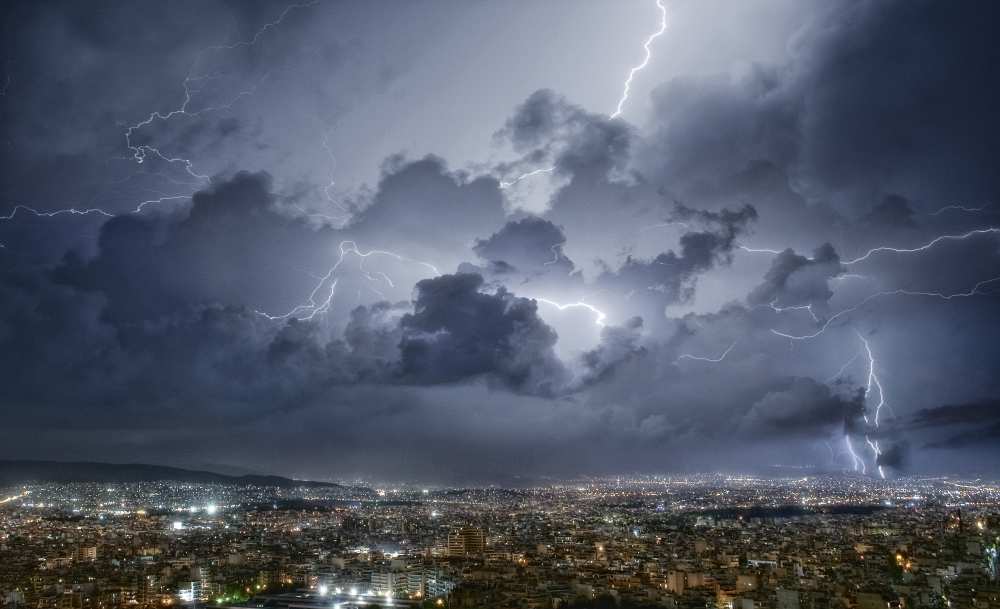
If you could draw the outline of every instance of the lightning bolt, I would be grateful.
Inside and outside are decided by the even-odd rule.
[[[807,340],[815,338],[823,334],[836,320],[849,315],[873,300],[889,296],[915,296],[941,299],[946,301],[959,298],[965,298],[985,294],[981,288],[996,282],[1000,282],[1000,276],[977,282],[972,288],[965,291],[948,294],[942,292],[918,291],[900,289],[877,292],[868,296],[856,304],[840,311],[828,318],[816,332],[802,335],[796,335],[785,333],[775,329],[771,329],[772,334],[793,340]]]
[[[209,180],[208,175],[198,173],[194,168],[194,163],[189,159],[182,157],[169,157],[156,147],[147,144],[141,145],[133,145],[132,138],[135,132],[151,124],[155,121],[169,121],[177,116],[198,117],[204,114],[230,109],[240,100],[255,93],[257,88],[266,77],[266,75],[252,88],[240,92],[227,103],[214,106],[210,106],[194,111],[188,109],[192,99],[192,91],[189,84],[198,78],[188,75],[183,82],[184,94],[184,99],[180,107],[165,114],[158,111],[153,112],[145,119],[128,127],[124,135],[127,148],[133,153],[133,158],[139,165],[146,161],[147,155],[151,154],[169,164],[181,163],[187,174],[199,180]]]
[[[854,471],[858,471],[860,469],[861,475],[866,475],[867,469],[864,460],[860,458],[854,449],[848,434],[845,434],[844,437],[846,449],[852,458],[853,462]]]
[[[873,300],[890,296],[907,296],[936,298],[948,301],[957,298],[965,298],[983,294],[983,288],[1000,280],[999,276],[976,283],[966,291],[947,294],[943,292],[897,289],[873,293],[853,306],[844,309],[827,319],[817,331],[811,334],[795,335],[771,329],[773,334],[792,340],[807,340],[818,337],[840,318],[848,316]],[[863,414],[864,421],[878,431],[880,425],[882,409],[887,406],[883,387],[877,373],[875,358],[869,342],[860,332],[856,332],[863,345],[863,351],[868,361],[868,372],[864,395],[867,402],[874,389],[878,391],[878,399],[872,415]],[[981,235],[996,234],[1000,229],[989,227],[952,235],[941,235],[915,248],[901,248],[882,246],[871,249],[861,256],[842,264],[853,265],[880,253],[909,254],[928,250],[945,241],[964,240]],[[882,453],[878,439],[872,440],[866,432],[864,439],[873,454],[873,461],[880,478],[886,479],[885,468],[877,463]],[[852,459],[854,470],[865,475],[867,470],[864,460],[859,457],[852,446],[849,433],[845,432],[844,439],[846,448]],[[778,254],[777,250],[737,246],[746,252]],[[860,353],[849,360],[830,380],[837,378],[859,357]],[[806,307],[777,307],[771,302],[771,308],[778,312]],[[845,274],[843,280],[849,277],[866,278],[856,274]],[[817,322],[812,308],[807,308]],[[940,209],[939,213],[956,206]]]
[[[862,352],[858,350],[848,361],[844,363],[836,373],[827,379],[826,383],[830,383],[841,377],[852,364],[861,356]]]
[[[319,214],[314,215],[338,221],[345,221],[349,212],[347,208],[341,203],[335,200],[332,191],[336,184],[336,182],[332,174],[332,169],[336,164],[336,157],[329,143],[328,133],[324,133],[321,143],[329,158],[331,163],[331,175],[330,180],[323,190],[325,196],[328,202],[339,208],[345,215],[338,217]]]
[[[353,240],[341,241],[338,247],[339,255],[336,261],[318,281],[311,291],[306,301],[281,314],[272,314],[256,309],[255,313],[271,321],[276,321],[289,319],[310,320],[329,311],[332,305],[339,277],[334,277],[349,254],[360,258],[358,270],[370,280],[378,281],[364,269],[364,263],[367,258],[374,256],[387,256],[403,262],[411,262],[428,268],[435,276],[441,274],[437,267],[430,263],[413,259],[388,250],[370,250],[366,252],[361,251]],[[390,287],[394,287],[392,280],[383,272],[375,272],[381,275]],[[382,293],[373,289],[376,294]]]
[[[860,332],[855,331],[859,339],[862,341],[869,364],[869,368],[866,388],[865,393],[866,397],[870,393],[873,386],[878,389],[879,397],[879,401],[875,408],[874,419],[874,425],[876,429],[878,428],[880,415],[882,409],[885,405],[884,391],[875,370],[875,359],[868,341]],[[864,418],[868,422],[867,414]]]
[[[527,296],[538,302],[546,304],[556,308],[561,311],[574,308],[583,308],[595,314],[595,324],[602,327],[605,326],[606,314],[594,306],[581,301],[569,303],[561,303],[545,298]]]
[[[839,370],[825,382],[830,383],[842,376],[847,369],[864,353],[868,354],[869,362],[869,371],[865,394],[866,400],[873,384],[879,389],[880,403],[876,410],[876,428],[878,419],[878,414],[884,402],[881,385],[874,371],[874,358],[868,343],[860,333],[857,333],[863,344],[863,349],[858,351],[846,362],[841,366]],[[848,432],[845,428],[844,439],[847,452],[851,457],[854,471],[867,476],[867,468],[864,461],[854,449]],[[872,443],[866,435],[866,443],[874,449],[876,462],[880,453],[877,443]],[[878,472],[884,478],[884,472],[880,466]],[[865,413],[864,418],[867,424],[869,420]]]
[[[869,342],[860,332],[854,331],[863,345],[863,351],[866,355],[868,360],[868,373],[864,396],[866,403],[874,387],[878,392],[878,401],[874,409],[874,416],[870,417],[866,412],[863,416],[866,424],[872,425],[876,431],[879,427],[881,410],[886,406],[884,390],[876,371],[875,359]],[[884,467],[878,464],[878,460],[882,453],[878,440],[872,440],[866,432],[864,439],[874,456],[873,461],[881,479],[886,479]],[[864,460],[855,452],[849,436],[845,429],[844,439],[848,452],[852,458],[854,470],[860,470],[863,476],[867,471]],[[844,365],[834,378],[840,375],[860,354],[860,352]]]
[[[781,307],[776,305],[776,299],[767,306],[777,313],[783,313],[787,311],[798,310],[806,310],[810,315],[814,321],[818,323],[820,320],[818,316],[814,312],[812,308],[812,304]]]
[[[554,165],[550,167],[540,168],[519,175],[509,181],[499,180],[499,187],[502,189],[507,189],[515,185],[525,179],[545,173],[550,173],[554,172],[556,168]]]
[[[249,40],[236,42],[230,45],[218,45],[206,48],[206,50],[231,50],[243,47],[249,47],[255,45],[266,32],[276,27],[282,23],[290,12],[299,9],[313,7],[319,4],[319,0],[314,0],[309,2],[293,4],[286,7],[276,19],[263,25]]]
[[[128,126],[124,134],[125,143],[136,163],[143,164],[150,155],[169,164],[181,164],[187,174],[200,182],[208,180],[209,176],[197,172],[193,160],[178,156],[169,156],[156,147],[147,144],[135,145],[132,140],[137,131],[157,121],[169,121],[177,116],[195,117],[208,113],[232,108],[238,101],[255,93],[260,84],[267,78],[267,73],[251,88],[240,92],[226,103],[193,110],[189,108],[198,89],[194,88],[199,82],[215,78],[214,74],[194,75],[205,53],[255,46],[268,31],[280,25],[293,10],[317,6],[319,0],[309,2],[289,5],[272,21],[265,24],[255,32],[251,38],[228,45],[216,45],[205,48],[198,52],[182,83],[184,95],[183,100],[177,108],[167,112],[153,111],[143,120]],[[27,205],[17,205],[6,215],[0,216],[0,221],[11,221],[22,211],[37,217],[48,218],[64,215],[83,216],[96,214],[107,217],[115,217],[115,213],[99,208],[78,209],[68,208],[49,211],[40,211]],[[170,195],[138,202],[130,213],[140,213],[149,205],[170,201],[190,198],[193,193]],[[10,81],[10,74],[3,89],[3,95]],[[0,248],[7,248],[1,242]]]
[[[865,280],[871,280],[872,278],[868,276],[854,273],[844,273],[830,278],[830,281],[842,281],[850,279]]]
[[[1000,276],[981,281],[964,291],[949,293],[941,291],[924,291],[901,289],[881,291],[871,294],[852,306],[846,308],[829,317],[815,332],[799,335],[783,332],[772,328],[771,333],[792,340],[810,340],[821,335],[840,319],[848,316],[874,300],[891,296],[901,296],[934,298],[947,301],[986,294],[983,288],[1000,281]],[[848,265],[860,263],[879,253],[908,254],[926,251],[943,242],[965,240],[979,236],[1000,233],[1000,228],[988,227],[972,230],[964,233],[940,235],[917,247],[905,248],[882,246],[872,248],[862,255],[842,263]],[[882,409],[887,406],[882,384],[877,374],[874,355],[868,340],[857,332],[868,360],[868,375],[864,394],[866,402],[876,389],[878,393],[878,399],[872,415],[864,414],[864,421],[878,431],[880,425]],[[885,479],[884,467],[877,463],[882,451],[878,440],[873,440],[865,433],[865,442],[874,455],[874,462],[880,478]],[[854,452],[849,436],[845,432],[845,444],[853,459],[855,471],[860,468],[865,473],[864,461]],[[778,313],[790,310],[807,309],[816,321],[818,321],[810,305],[790,307],[778,307],[773,301],[769,307]],[[778,254],[778,250],[748,247],[740,245],[740,249],[748,252]],[[844,364],[832,380],[839,377],[859,355]],[[847,274],[843,277],[868,278],[858,274]]]
[[[686,353],[679,355],[675,362],[684,359],[714,363],[718,363],[724,360],[734,348],[738,341],[733,341],[719,356],[715,357],[698,356]]]
[[[655,40],[665,33],[667,26],[666,9],[661,0],[656,0],[656,5],[660,11],[661,16],[659,29],[648,37],[643,46],[645,54],[642,62],[631,69],[624,84],[623,90],[615,111],[608,116],[613,120],[621,115],[625,104],[629,98],[632,82],[637,73],[645,69],[651,59],[652,54],[651,45]]]
[[[979,207],[973,207],[958,205],[948,205],[928,214],[931,216],[937,216],[948,211],[960,211],[970,213],[979,213],[990,207],[991,207],[990,203]]]
[[[767,248],[754,248],[740,244],[735,247],[741,250],[750,253],[764,253],[774,255],[782,254],[782,250],[779,250]]]
[[[20,211],[39,218],[48,218],[65,215],[76,216],[82,216],[97,215],[109,218],[115,217],[116,214],[100,208],[88,208],[84,209],[68,208],[49,211],[40,211],[29,206],[18,204],[7,215],[0,215],[0,221],[13,221],[18,215]],[[141,213],[148,205],[156,204],[170,200],[189,199],[194,193],[179,195],[168,195],[155,199],[151,199],[139,202],[134,209],[129,212],[135,214]],[[0,243],[0,248],[6,248],[6,244]]]
[[[629,98],[633,80],[637,74],[646,68],[652,57],[651,46],[654,41],[665,33],[667,27],[666,14],[666,9],[661,0],[656,0],[656,5],[660,12],[660,20],[659,29],[648,37],[643,45],[644,57],[641,63],[631,68],[623,85],[622,93],[614,112],[609,115],[609,119],[616,119],[621,115],[625,104]],[[556,166],[551,166],[533,170],[519,175],[508,181],[500,180],[499,185],[501,189],[507,189],[528,178],[542,174],[549,174],[555,172]]]
[[[668,221],[655,224],[640,227],[639,231],[640,233],[656,229],[669,227],[674,226],[679,226],[686,230],[690,229],[690,224],[686,222],[676,221]]]
[[[972,230],[965,233],[953,235],[941,235],[922,245],[914,248],[899,248],[887,246],[880,246],[869,250],[864,254],[856,258],[843,262],[844,265],[852,265],[863,261],[878,253],[890,253],[907,254],[925,251],[944,241],[965,240],[980,235],[1000,233],[1000,228],[994,227],[985,228]]]
[[[267,73],[250,89],[242,91],[225,103],[196,110],[189,110],[194,95],[199,90],[191,88],[193,84],[216,77],[212,74],[194,75],[206,53],[250,47],[256,45],[266,33],[280,25],[293,10],[316,6],[319,2],[315,0],[311,2],[288,5],[276,19],[265,24],[257,30],[251,38],[228,45],[214,45],[203,49],[197,53],[182,83],[184,95],[183,100],[177,108],[168,112],[153,111],[143,120],[128,127],[124,134],[126,145],[133,155],[133,159],[141,165],[150,153],[169,164],[180,163],[189,175],[200,180],[207,180],[208,176],[199,173],[195,170],[193,160],[181,157],[168,157],[157,148],[149,145],[134,145],[132,141],[133,135],[139,130],[157,121],[169,121],[177,116],[197,117],[207,113],[230,109],[243,98],[254,94],[259,86],[267,76]]]
[[[882,454],[877,440],[873,442],[866,434],[865,440],[869,447],[871,448],[874,455],[874,462],[876,465],[880,478],[884,479],[886,478],[884,470],[882,466],[877,464],[878,459]]]
[[[943,242],[950,241],[966,240],[977,236],[1000,233],[1000,227],[986,227],[959,234],[950,234],[937,236],[928,242],[914,248],[902,248],[890,246],[878,246],[853,259],[842,261],[843,265],[853,265],[864,261],[876,254],[883,253],[909,254],[926,251]],[[749,253],[760,253],[777,255],[784,251],[771,248],[757,248],[739,244],[736,248]],[[958,206],[948,206],[953,208]]]
[[[13,220],[17,215],[20,210],[37,217],[53,217],[61,215],[66,215],[83,216],[95,214],[110,217],[114,215],[102,209],[97,208],[81,209],[70,208],[51,211],[39,211],[31,207],[23,205],[16,205],[9,214],[0,216],[0,221],[8,221]]]

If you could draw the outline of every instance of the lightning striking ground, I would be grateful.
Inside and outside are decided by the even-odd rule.
[[[854,471],[859,471],[863,475],[867,475],[867,469],[864,460],[860,458],[854,449],[848,434],[844,435],[845,444],[847,451],[852,458],[853,462]]]
[[[771,332],[780,337],[794,341],[815,339],[825,332],[837,321],[846,318],[874,300],[891,296],[923,297],[950,300],[990,294],[985,288],[1000,281],[1000,276],[978,282],[967,290],[949,293],[941,291],[926,291],[902,289],[886,290],[873,293],[852,306],[845,308],[826,319],[814,333],[793,334],[772,328]],[[959,234],[940,235],[917,247],[903,248],[888,246],[875,247],[858,257],[841,263],[848,266],[863,262],[877,254],[910,254],[927,251],[943,242],[965,240],[979,236],[1000,233],[1000,228],[986,227]],[[883,387],[877,373],[874,355],[869,342],[863,335],[857,333],[868,361],[868,371],[864,394],[866,400],[877,390],[879,398],[871,414],[865,413],[863,419],[874,431],[879,429],[883,410],[887,405]],[[864,437],[866,444],[873,453],[874,465],[881,479],[886,479],[885,468],[877,462],[883,453],[878,439],[872,439],[867,432]],[[849,433],[845,431],[845,445],[853,460],[854,470],[866,474],[865,462],[855,452],[851,443]],[[810,306],[778,307],[773,301],[769,307],[779,313],[791,310],[806,309],[818,324],[819,320]],[[751,253],[767,253],[776,255],[781,252],[773,249],[755,248],[739,245],[738,248]],[[858,355],[854,355],[828,382],[836,379],[854,362]],[[863,275],[848,273],[843,278],[868,278]]]

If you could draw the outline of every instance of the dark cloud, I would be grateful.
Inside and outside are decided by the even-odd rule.
[[[59,281],[79,288],[103,292],[108,296],[107,316],[114,321],[133,321],[156,318],[183,307],[206,304],[238,304],[266,310],[290,309],[294,298],[308,291],[309,278],[293,268],[320,269],[330,261],[329,246],[335,238],[332,230],[311,228],[304,220],[291,219],[276,211],[269,175],[241,173],[194,195],[189,209],[168,217],[125,215],[109,220],[101,229],[98,255],[87,261],[71,255],[54,273]]]
[[[633,317],[620,326],[609,326],[602,329],[601,336],[601,342],[598,347],[585,353],[582,360],[588,372],[583,382],[595,382],[607,375],[612,374],[617,365],[632,357],[641,355],[645,350],[640,343],[643,324],[642,317]]]
[[[629,255],[619,269],[607,270],[596,278],[595,284],[633,303],[642,313],[645,321],[658,327],[662,322],[665,305],[687,302],[695,292],[697,276],[717,266],[730,263],[737,239],[757,217],[756,211],[750,205],[737,210],[725,209],[719,212],[695,211],[678,205],[674,216],[685,220],[702,222],[706,230],[686,232],[680,237],[680,252],[668,251],[647,260],[637,259]]]
[[[996,177],[988,169],[989,141],[997,139],[999,125],[988,118],[1000,95],[989,76],[1000,52],[989,41],[988,23],[996,16],[997,7],[945,6],[923,0],[917,2],[847,3],[800,42],[803,52],[793,89],[807,102],[802,110],[802,170],[827,192],[890,194],[933,200],[990,196],[997,191]]]
[[[500,287],[495,294],[482,293],[483,278],[473,274],[456,274],[424,280],[418,283],[413,312],[402,317],[403,336],[400,345],[403,378],[420,383],[435,383],[455,381],[474,376],[490,374],[515,390],[531,393],[553,394],[564,381],[565,372],[553,351],[557,338],[556,333],[537,316],[537,304],[529,299],[519,298]]]
[[[909,420],[909,429],[920,430],[931,435],[925,446],[931,448],[959,450],[977,446],[992,445],[1000,436],[1000,401],[993,400],[921,409]]]
[[[829,437],[832,432],[853,428],[865,412],[864,396],[860,392],[847,398],[834,394],[829,387],[808,378],[789,379],[754,403],[740,423],[743,433],[758,439],[768,439],[777,436],[792,436]]]
[[[871,211],[862,218],[864,222],[874,227],[883,229],[887,228],[910,227],[915,227],[914,217],[915,213],[907,199],[899,195],[888,194],[878,204],[874,205]]]
[[[808,306],[818,315],[824,313],[828,302],[834,293],[829,284],[830,280],[844,273],[845,269],[831,244],[825,244],[815,250],[811,258],[796,254],[793,250],[787,249],[776,256],[764,277],[764,282],[752,290],[748,296],[748,302],[755,305],[770,305],[780,308],[787,307]]]
[[[482,259],[497,265],[505,265],[529,275],[551,272],[565,275],[573,272],[573,263],[561,252],[566,239],[561,229],[550,221],[532,216],[507,222],[503,228],[486,239],[477,239],[473,251]]]
[[[909,444],[905,441],[899,441],[884,449],[876,460],[877,465],[891,468],[898,471],[905,471],[909,464]]]
[[[976,429],[972,429],[958,433],[944,439],[928,442],[926,447],[933,449],[967,450],[972,449],[977,450],[983,447],[992,448],[1000,437],[1000,421]],[[978,467],[984,463],[976,463]]]
[[[911,419],[912,426],[916,428],[935,427],[969,424],[978,424],[989,421],[1000,419],[1000,401],[994,400],[980,402],[943,406],[922,409],[916,412]]]
[[[556,136],[558,131],[564,128],[566,124],[581,119],[585,112],[581,109],[568,104],[564,98],[550,89],[541,89],[531,94],[524,102],[520,104],[501,130],[497,132],[496,137],[509,139],[514,146],[521,150],[527,150],[549,144]]]
[[[551,90],[545,89],[535,92],[515,110],[513,115],[495,137],[501,140],[507,140],[523,155],[522,163],[536,165],[544,161],[551,163],[556,172],[580,179],[590,180],[606,176],[612,169],[621,169],[628,158],[633,139],[632,129],[623,121],[611,119],[605,115],[589,112],[571,103]]]
[[[445,271],[454,269],[460,263],[473,257],[472,248],[477,238],[490,234],[506,221],[502,196],[495,180],[483,177],[468,180],[459,174],[449,173],[443,159],[428,157],[410,163],[401,158],[390,159],[377,190],[366,205],[360,208],[344,230],[365,248],[401,250],[410,258],[429,261]]]
[[[988,75],[999,56],[996,48],[987,48],[989,15],[974,7],[943,7],[927,1],[891,3],[844,2],[832,4],[791,40],[789,59],[777,65],[755,64],[726,74],[672,77],[654,91],[653,134],[643,138],[638,162],[644,174],[690,205],[716,207],[733,194],[754,205],[764,217],[758,232],[768,243],[778,239],[800,250],[813,245],[800,240],[807,229],[815,242],[833,241],[843,253],[848,243],[864,249],[885,238],[885,222],[898,229],[908,227],[915,202],[932,209],[951,201],[990,201],[998,191],[986,142],[996,139],[998,126],[991,113],[1000,93]],[[769,182],[760,182],[760,170],[766,166]],[[882,230],[875,230],[872,222],[882,223]]]

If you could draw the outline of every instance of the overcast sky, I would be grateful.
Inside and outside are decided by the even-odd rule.
[[[834,472],[887,477],[916,473],[997,473],[1000,456],[1000,177],[994,158],[1000,127],[994,4],[913,1],[694,0],[355,2],[7,2],[2,9],[0,248],[0,458],[129,461],[243,469],[317,478],[482,482],[612,473],[701,471]]]

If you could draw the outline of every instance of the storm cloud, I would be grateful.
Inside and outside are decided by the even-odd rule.
[[[646,12],[590,2],[567,21],[557,5],[541,5],[529,16],[514,6],[314,4],[110,4],[99,12],[69,3],[10,3],[4,7],[0,238],[0,401],[5,415],[0,456],[179,462],[179,446],[196,462],[226,461],[293,475],[410,477],[431,480],[499,480],[514,475],[766,469],[777,465],[856,474],[842,439],[853,438],[865,462],[895,472],[996,471],[1000,384],[998,179],[992,152],[1000,131],[993,6],[924,1],[678,3],[645,68],[634,77],[622,115],[609,116],[651,25]],[[580,39],[583,25],[608,33],[600,40]]]

